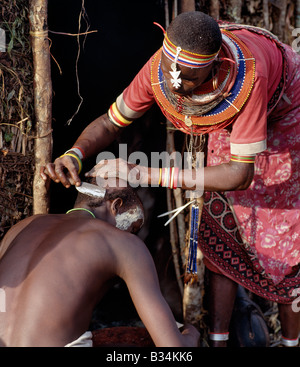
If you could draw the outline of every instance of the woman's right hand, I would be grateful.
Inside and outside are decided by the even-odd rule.
[[[77,160],[73,157],[69,155],[64,155],[55,159],[54,163],[47,163],[46,166],[42,166],[40,170],[40,174],[43,180],[47,181],[48,177],[52,179],[53,181],[57,183],[61,182],[67,189],[72,185],[81,186],[81,180],[78,173],[79,167]]]

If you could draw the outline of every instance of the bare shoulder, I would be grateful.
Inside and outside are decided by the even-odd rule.
[[[96,220],[98,221],[93,220],[88,222],[88,225],[85,225],[83,229],[79,231],[85,236],[91,240],[95,240],[98,241],[99,239],[107,241],[113,246],[116,247],[137,246],[140,244],[144,244],[139,237],[127,231],[121,230],[110,224],[101,220]]]
[[[35,215],[24,219],[19,222],[10,228],[9,230],[4,237],[0,244],[0,258],[2,258],[2,257],[7,250],[10,245],[13,241],[22,231],[25,228],[32,222],[37,218],[41,216],[39,215]]]
[[[37,218],[41,216],[39,215],[35,215],[28,217],[20,221],[11,227],[4,237],[4,239],[12,238],[16,236],[29,224]]]
[[[125,261],[126,258],[126,263],[130,263],[130,260],[140,258],[142,257],[147,258],[151,257],[147,247],[143,241],[136,235],[126,231],[117,228],[105,222],[97,221],[99,223],[93,221],[90,226],[86,227],[82,235],[92,243],[104,246],[104,245],[108,246],[115,255],[121,261]]]
[[[128,232],[117,229],[116,230],[116,237],[119,241],[114,244],[116,246],[118,250],[125,253],[128,258],[132,256],[133,257],[140,256],[144,255],[145,256],[149,256],[149,252],[147,247],[143,241],[136,235]]]
[[[119,276],[124,279],[125,279],[130,275],[134,273],[135,275],[154,271],[154,266],[153,259],[145,243],[136,235],[126,232],[122,231],[118,231],[118,236],[112,246],[115,254],[116,262],[118,265]]]

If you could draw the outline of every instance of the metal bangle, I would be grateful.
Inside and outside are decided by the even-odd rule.
[[[299,337],[295,339],[288,339],[282,336],[281,339],[281,344],[287,347],[296,347],[298,345],[299,341]]]
[[[210,331],[209,335],[209,339],[213,341],[225,341],[229,340],[229,332],[223,333],[211,333]]]

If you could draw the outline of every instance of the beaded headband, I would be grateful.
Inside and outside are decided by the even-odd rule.
[[[187,67],[196,68],[204,68],[213,63],[217,56],[219,51],[213,54],[207,55],[203,55],[194,53],[184,50],[180,46],[176,47],[169,39],[165,32],[165,37],[163,43],[162,50],[166,57],[172,61],[170,73],[172,77],[171,81],[175,89],[180,88],[182,80],[179,77],[181,71],[176,68],[177,63]]]
[[[193,68],[203,68],[211,64],[216,58],[219,52],[219,51],[213,54],[207,55],[203,55],[187,51],[175,46],[168,37],[166,33],[163,43],[163,52],[170,60],[178,63],[179,64]]]

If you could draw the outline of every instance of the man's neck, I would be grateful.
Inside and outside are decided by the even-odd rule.
[[[84,207],[74,207],[74,208],[67,211],[66,214],[78,215],[87,217],[88,216],[92,216],[90,217],[96,218],[95,214],[91,210]]]

